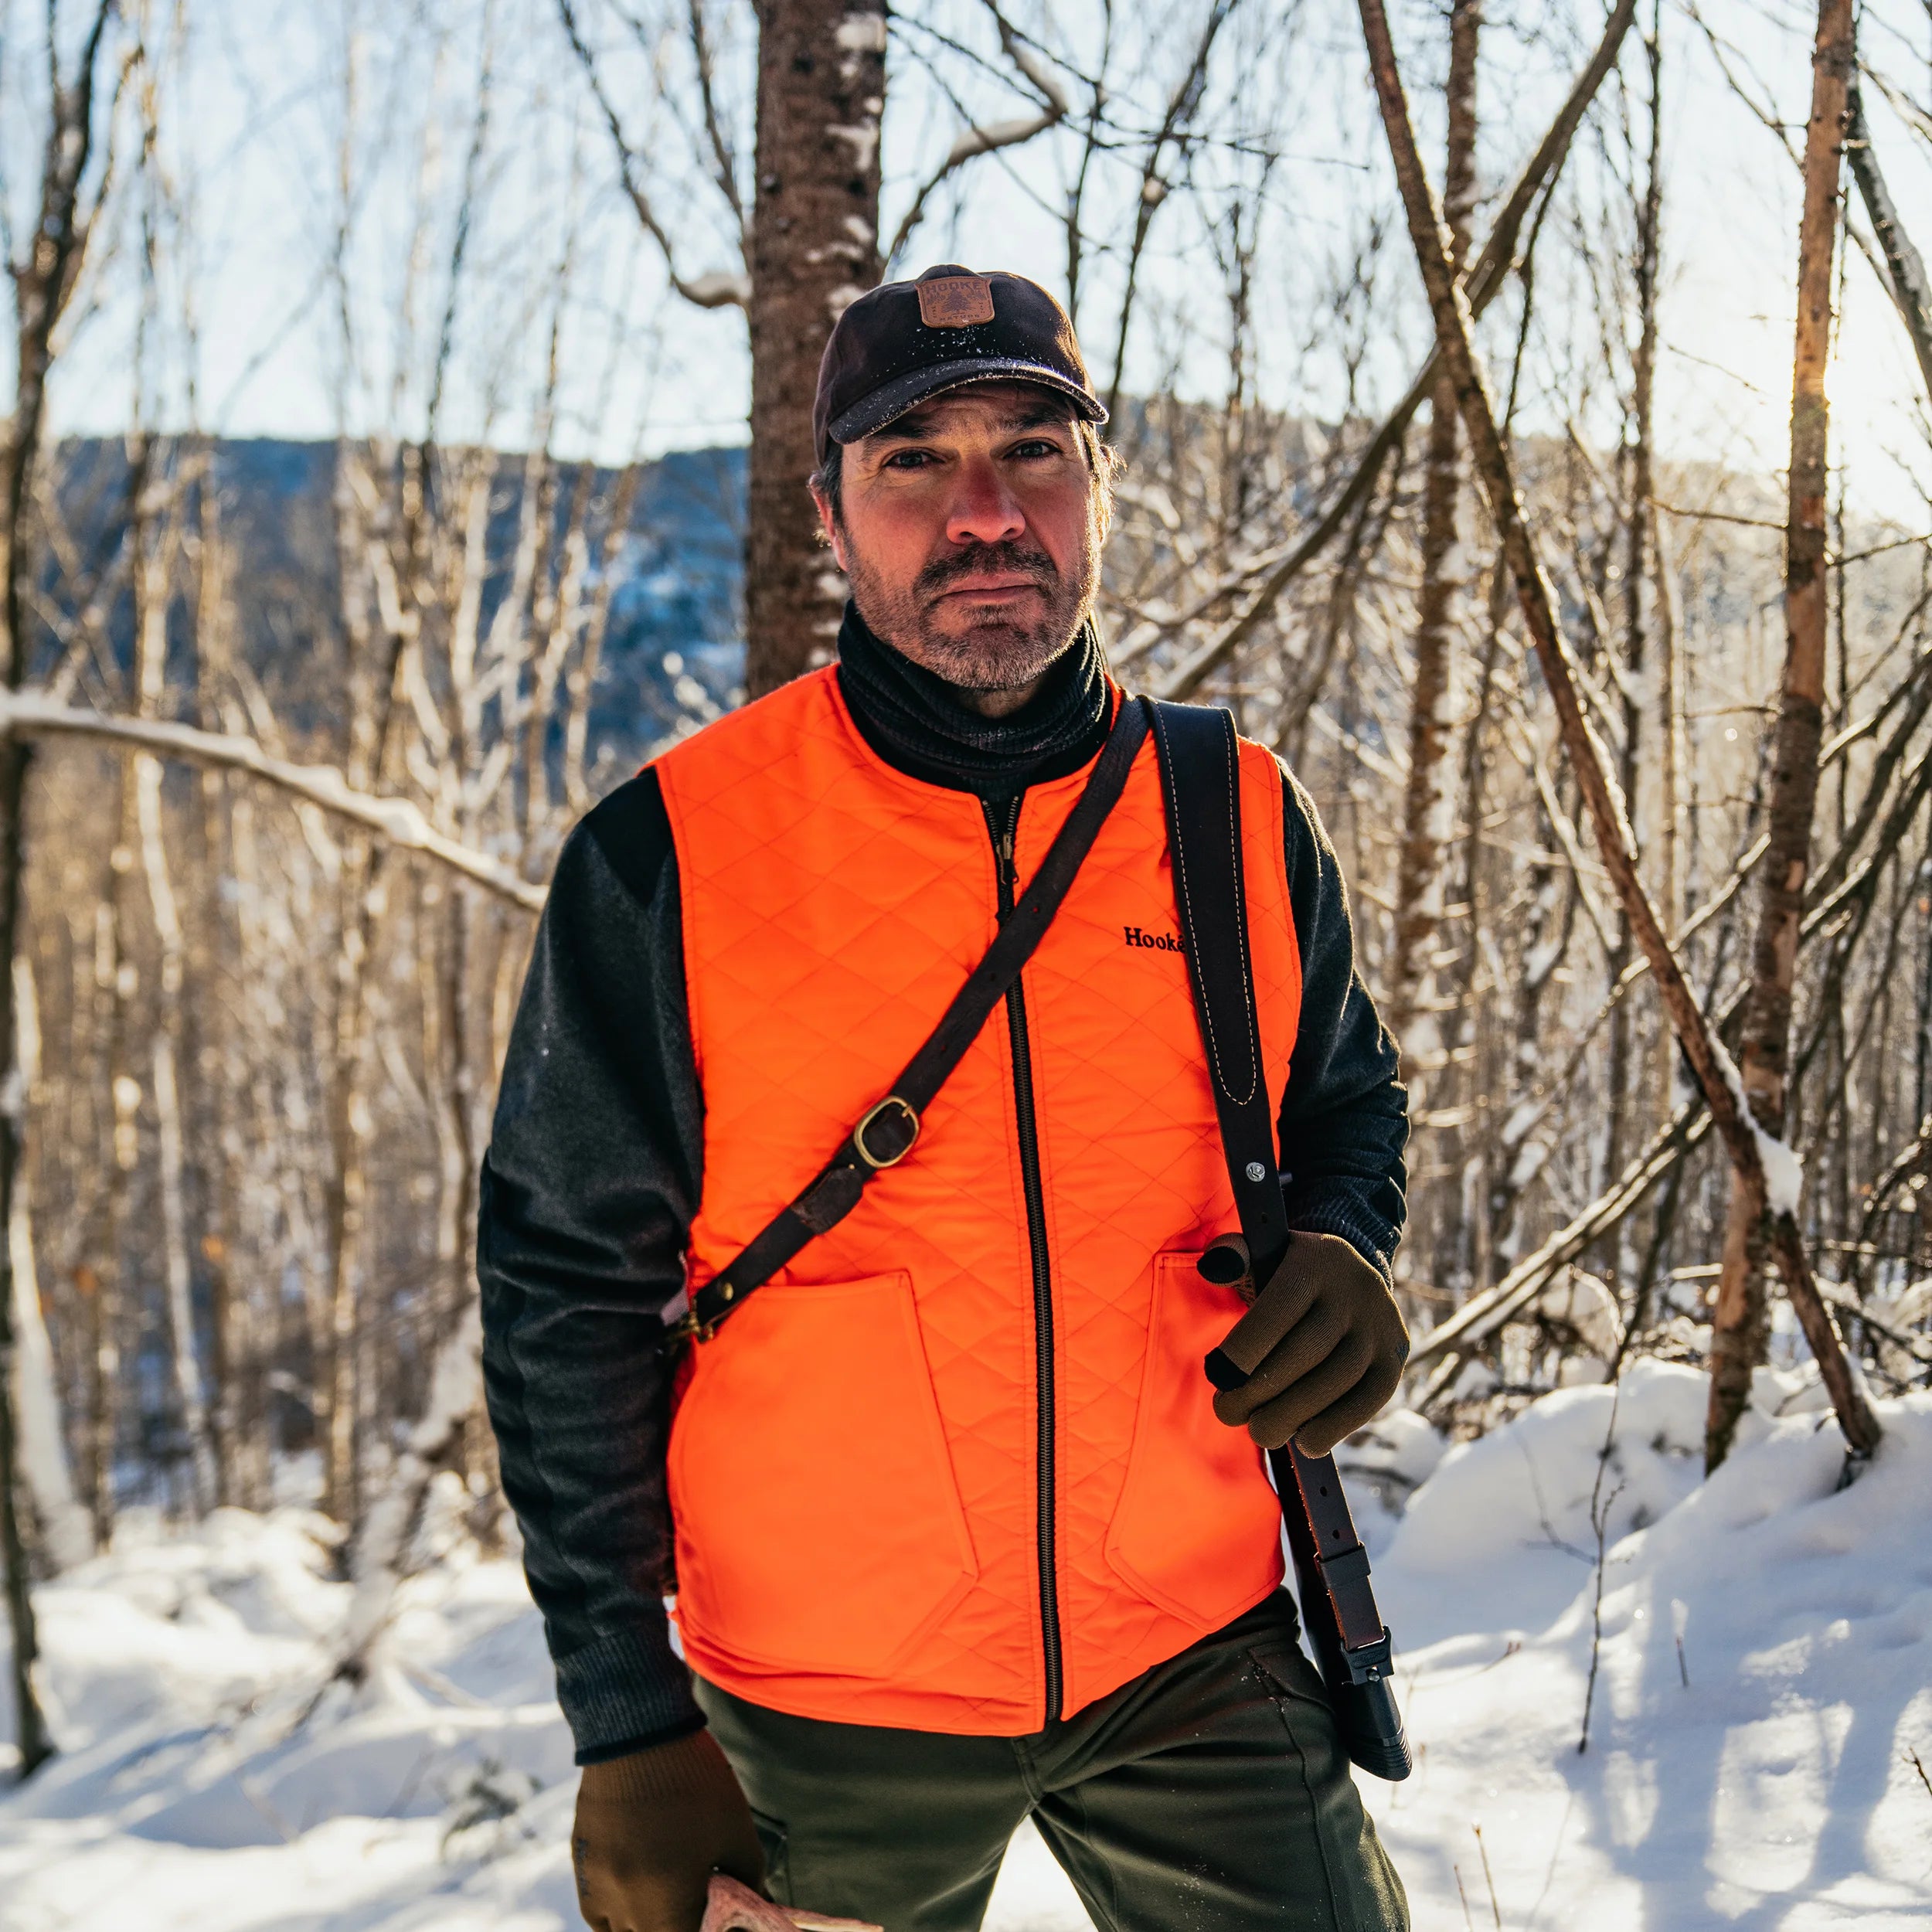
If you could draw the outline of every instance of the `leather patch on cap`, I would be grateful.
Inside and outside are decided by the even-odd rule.
[[[992,322],[995,316],[990,281],[980,275],[939,277],[916,284],[921,318],[926,326],[934,328],[964,328]]]

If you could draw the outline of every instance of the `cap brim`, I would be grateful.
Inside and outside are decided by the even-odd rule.
[[[877,432],[917,403],[942,393],[985,382],[1018,382],[1046,387],[1070,398],[1083,418],[1097,425],[1107,421],[1108,411],[1085,389],[1058,370],[1023,359],[978,357],[926,366],[889,379],[849,408],[827,425],[827,433],[834,441],[845,445]]]

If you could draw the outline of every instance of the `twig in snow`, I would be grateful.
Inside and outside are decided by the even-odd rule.
[[[1929,1775],[1917,1750],[1908,1747],[1904,1754],[1906,1759],[1911,1765],[1927,1790],[1929,1797],[1932,1797],[1932,1777]]]
[[[1467,1896],[1461,1877],[1459,1866],[1452,1864],[1452,1872],[1455,1878],[1464,1912],[1467,1932],[1473,1932],[1473,1920]]]
[[[1612,1407],[1602,1447],[1600,1451],[1590,1505],[1590,1520],[1596,1541],[1595,1578],[1593,1608],[1593,1633],[1585,1702],[1577,1749],[1579,1755],[1587,1753],[1595,1683],[1598,1674],[1602,1630],[1601,1614],[1605,1573],[1605,1551],[1610,1513],[1626,1483],[1621,1481],[1607,1498],[1603,1495],[1605,1478],[1614,1448],[1621,1389],[1620,1379],[1614,1384]]]
[[[1474,1823],[1472,1828],[1477,1840],[1486,1884],[1488,1890],[1496,1932],[1502,1932],[1499,1905],[1480,1825]]]

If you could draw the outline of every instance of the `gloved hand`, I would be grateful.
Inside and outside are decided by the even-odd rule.
[[[583,1769],[571,1842],[580,1910],[594,1932],[699,1932],[714,1869],[758,1889],[764,1881],[764,1859],[748,1804],[724,1753],[707,1730]]]
[[[1219,1352],[1247,1376],[1238,1387],[1220,1389],[1213,1398],[1216,1415],[1229,1426],[1242,1427],[1264,1447],[1280,1448],[1293,1438],[1307,1456],[1321,1456],[1376,1413],[1395,1391],[1410,1347],[1406,1326],[1387,1284],[1348,1241],[1332,1235],[1297,1232],[1276,1271],[1223,1342]]]

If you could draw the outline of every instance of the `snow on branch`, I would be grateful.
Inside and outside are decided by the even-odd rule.
[[[0,692],[0,730],[32,737],[64,736],[121,743],[204,767],[243,771],[286,793],[375,832],[392,846],[420,852],[502,898],[532,912],[542,910],[546,891],[488,854],[475,851],[435,830],[413,801],[353,791],[335,767],[301,765],[271,756],[251,738],[207,731],[176,723],[121,716],[60,704],[38,692]]]
[[[1932,396],[1932,284],[1923,261],[1905,230],[1872,147],[1855,75],[1849,92],[1849,111],[1845,146],[1848,159],[1884,257],[1889,290],[1906,328],[1929,396]],[[1891,99],[1891,90],[1880,86]]]

